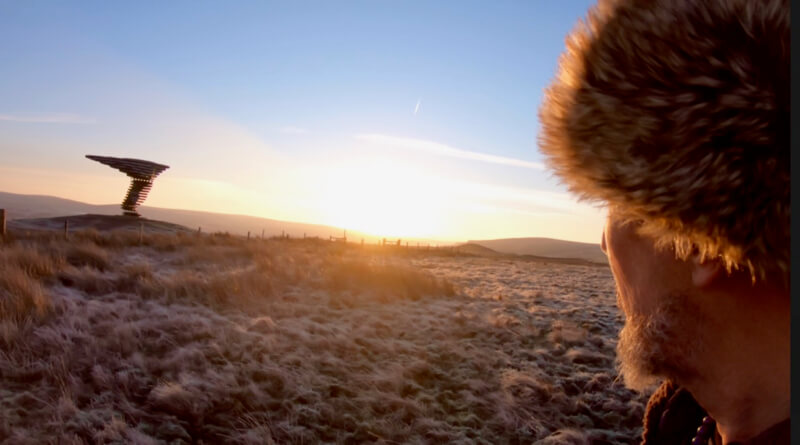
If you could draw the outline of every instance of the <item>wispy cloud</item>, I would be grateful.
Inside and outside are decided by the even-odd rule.
[[[20,112],[16,113],[0,113],[0,121],[26,123],[45,123],[68,124],[89,124],[96,123],[96,119],[71,113],[58,113],[36,112]]]
[[[304,128],[300,127],[292,126],[285,126],[278,129],[281,133],[290,134],[304,134],[308,133],[308,130]]]
[[[409,138],[405,138],[376,134],[357,134],[356,138],[367,142],[404,149],[422,151],[438,155],[498,164],[541,170],[544,170],[544,165],[540,163],[505,157],[463,150],[439,143],[430,141]]]
[[[529,187],[513,186],[452,178],[436,178],[435,182],[427,188],[426,193],[431,193],[430,189],[435,189],[442,200],[457,201],[474,204],[480,203],[496,211],[530,212],[534,214],[549,213],[576,213],[591,211],[592,206],[579,202],[575,196],[565,192]]]
[[[420,108],[421,104],[421,99],[418,99],[418,100],[415,107],[414,111],[414,115],[416,116]]]

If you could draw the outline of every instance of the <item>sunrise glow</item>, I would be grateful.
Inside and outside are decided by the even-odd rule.
[[[437,183],[429,176],[420,174],[419,169],[398,159],[374,158],[366,160],[345,161],[326,170],[327,177],[321,178],[319,205],[327,223],[380,236],[397,237],[430,237],[442,232],[444,219],[441,202],[437,199]]]
[[[220,8],[177,3],[157,16],[147,5],[109,3],[86,9],[54,4],[41,9],[22,2],[0,15],[0,38],[13,44],[0,51],[7,69],[0,76],[0,150],[0,191],[53,196],[93,204],[113,204],[123,196],[129,179],[84,159],[85,154],[137,158],[170,165],[142,206],[256,216],[276,220],[330,226],[333,233],[349,230],[380,237],[457,241],[509,237],[548,237],[595,243],[602,228],[601,214],[576,201],[545,167],[537,146],[537,110],[545,87],[555,73],[561,40],[587,5],[553,6],[517,4],[500,9],[421,4],[390,10],[378,3],[362,7],[258,3]],[[152,23],[152,29],[143,35],[141,23]],[[447,35],[439,32],[447,22]]]

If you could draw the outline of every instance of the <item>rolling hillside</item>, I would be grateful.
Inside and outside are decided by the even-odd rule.
[[[601,263],[607,263],[607,259],[599,244],[584,243],[546,238],[509,238],[507,239],[483,240],[473,240],[468,242],[480,245],[498,252],[520,255],[532,255],[542,257],[565,258],[574,258]]]
[[[279,235],[283,232],[293,237],[302,237],[304,233],[310,237],[342,236],[342,229],[329,226],[289,222],[243,215],[224,214],[199,211],[181,210],[143,206],[138,210],[144,218],[182,225],[195,230],[199,227],[205,232],[227,232],[244,235],[249,231],[254,235],[261,235],[262,229],[266,237]],[[55,197],[39,195],[25,195],[0,192],[0,207],[7,210],[9,220],[58,217],[70,215],[90,214],[101,215],[119,215],[121,211],[118,204],[96,205]],[[352,234],[353,238],[358,234]]]
[[[283,221],[246,215],[225,214],[201,211],[172,209],[143,206],[138,211],[144,218],[181,225],[193,230],[201,228],[203,232],[228,232],[234,234],[244,235],[249,232],[254,236],[260,236],[263,231],[265,237],[278,236],[284,233],[292,237],[318,237],[326,239],[330,236],[339,237],[343,235],[343,228],[322,225]],[[119,204],[95,205],[51,196],[37,195],[28,195],[0,192],[0,208],[7,209],[8,220],[37,219],[89,214],[96,215],[121,215]],[[363,238],[367,243],[377,243],[381,238],[371,235],[347,230],[348,239],[358,242]],[[420,239],[404,239],[412,244],[416,243],[446,245],[451,243]]]
[[[203,232],[227,232],[243,235],[250,231],[253,236],[260,236],[263,230],[265,237],[275,236],[285,233],[292,237],[320,237],[326,239],[330,236],[342,237],[342,229],[330,226],[282,221],[252,216],[142,206],[139,210],[144,218],[181,225],[193,230],[201,228]],[[571,258],[600,263],[608,263],[598,244],[583,243],[546,238],[510,238],[506,239],[471,241],[461,246],[470,254],[494,256],[498,253],[553,258]],[[99,215],[119,215],[121,212],[117,204],[95,205],[57,197],[38,195],[28,195],[0,192],[0,208],[7,209],[9,221],[60,217],[86,214]],[[372,243],[378,242],[380,238],[374,236],[348,231],[348,239],[357,240],[364,238],[365,242]],[[24,227],[32,227],[41,223],[17,221],[13,226]],[[445,245],[449,243],[426,240],[408,239],[411,244],[418,242]]]

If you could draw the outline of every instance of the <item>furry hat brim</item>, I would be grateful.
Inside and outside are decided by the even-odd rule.
[[[662,245],[672,245],[683,259],[695,251],[706,257],[720,257],[729,269],[748,268],[756,279],[779,274],[788,286],[790,257],[789,90],[790,9],[788,0],[713,0],[601,1],[567,38],[567,50],[561,55],[557,77],[546,91],[540,114],[542,128],[538,143],[549,167],[583,200],[604,201],[630,218],[644,220],[641,229]]]

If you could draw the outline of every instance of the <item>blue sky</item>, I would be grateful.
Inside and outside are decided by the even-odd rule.
[[[536,145],[537,111],[544,89],[553,76],[567,34],[592,3],[585,1],[295,2],[0,2],[0,146],[0,190],[54,195],[96,203],[118,202],[127,184],[124,176],[82,158],[85,153],[146,158],[173,166],[156,183],[147,205],[252,214],[274,218],[339,225],[389,235],[460,239],[517,236],[546,236],[596,242],[603,222],[601,211],[574,202],[542,166]],[[377,204],[385,198],[397,205]]]

